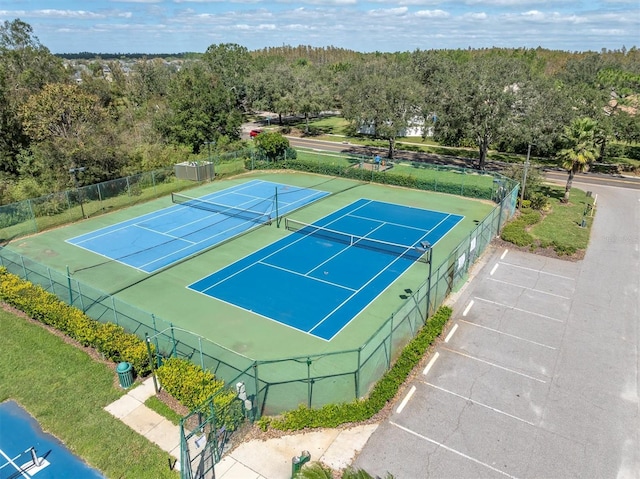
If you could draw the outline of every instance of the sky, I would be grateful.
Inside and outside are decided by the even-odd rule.
[[[640,47],[640,0],[292,0],[0,0],[0,23],[18,18],[32,26],[34,35],[53,53],[75,53],[85,51],[97,53],[163,53],[204,52],[211,44],[234,43],[251,50],[287,45],[333,46],[363,52],[393,52],[414,50],[504,47],[542,48],[574,52]]]

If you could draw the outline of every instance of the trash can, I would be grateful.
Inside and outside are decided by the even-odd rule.
[[[310,453],[307,451],[302,451],[301,456],[294,456],[292,459],[292,479],[295,479],[296,475],[301,471],[302,466],[310,460]]]
[[[131,364],[127,362],[121,362],[117,365],[116,370],[119,378],[120,386],[125,389],[131,387],[133,383],[133,369]]]

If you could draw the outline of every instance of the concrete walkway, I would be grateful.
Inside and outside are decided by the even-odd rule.
[[[319,461],[335,470],[339,470],[349,466],[377,427],[377,424],[356,427],[344,430],[330,429],[289,435],[269,440],[254,440],[241,444],[223,458],[215,467],[215,477],[219,479],[286,479],[291,477],[293,457],[301,455],[302,451],[309,451],[312,461]],[[106,407],[105,410],[154,443],[176,460],[176,469],[180,468],[180,428],[146,406],[144,402],[155,393],[153,379],[149,378],[140,385],[133,388],[128,393]]]

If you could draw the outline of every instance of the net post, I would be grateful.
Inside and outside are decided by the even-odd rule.
[[[35,467],[39,467],[41,464],[40,458],[37,455],[37,453],[34,446],[32,446],[29,450],[30,452],[32,461]]]
[[[275,190],[275,206],[276,224],[276,228],[280,228],[281,219],[279,213],[278,191],[277,186],[276,185]]]

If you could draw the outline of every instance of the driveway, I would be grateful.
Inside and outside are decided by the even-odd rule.
[[[500,248],[488,254],[467,286],[453,301],[454,313],[445,336],[422,371],[399,399],[390,417],[372,435],[354,465],[382,477],[389,471],[396,479],[435,478],[640,478],[639,336],[640,310],[640,191],[588,185],[597,195],[597,211],[588,252],[581,262],[570,262]]]

